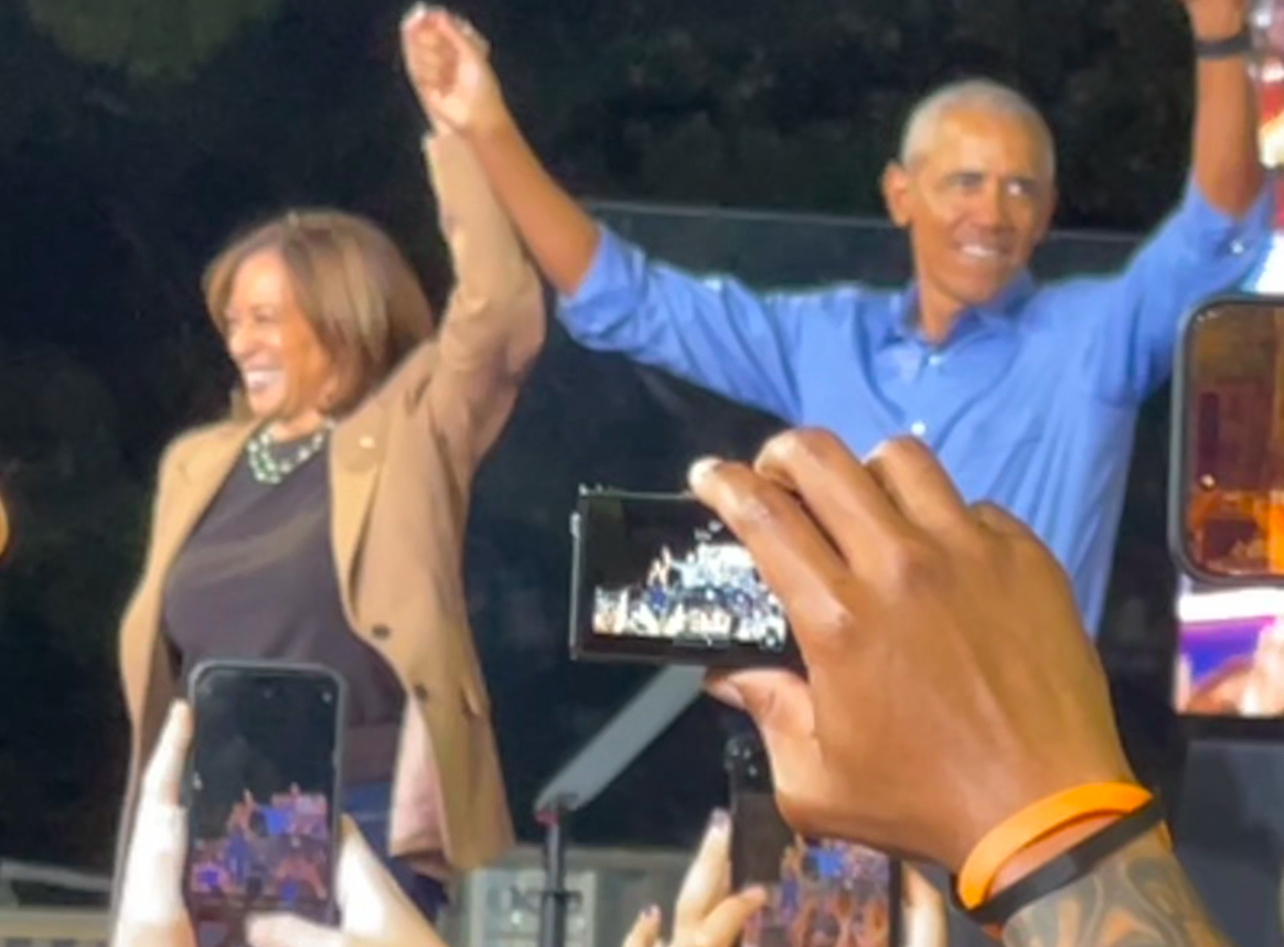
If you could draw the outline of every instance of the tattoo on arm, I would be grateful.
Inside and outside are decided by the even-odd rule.
[[[1101,863],[1094,872],[1024,908],[1006,926],[1003,939],[1007,947],[1232,947],[1210,918],[1175,857],[1168,851],[1155,833],[1150,833]]]

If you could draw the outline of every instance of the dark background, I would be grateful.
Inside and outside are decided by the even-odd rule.
[[[404,7],[387,0],[9,0],[0,6],[0,487],[13,507],[16,542],[0,580],[0,855],[103,868],[109,861],[128,733],[116,680],[115,624],[139,567],[155,465],[163,444],[185,426],[221,413],[231,376],[199,302],[199,268],[233,227],[290,204],[334,204],[372,216],[395,234],[440,300],[446,267],[417,150],[421,125],[396,57],[396,25]],[[734,269],[759,284],[847,277],[900,281],[907,273],[901,237],[884,227],[841,218],[881,213],[875,183],[911,102],[939,81],[979,72],[1016,83],[1046,110],[1060,143],[1063,228],[1140,232],[1177,199],[1187,163],[1190,71],[1184,18],[1177,0],[860,0],[469,0],[460,7],[490,39],[511,104],[557,175],[579,193],[635,201],[703,205],[638,216],[608,207],[623,230],[683,264]],[[691,456],[715,450],[747,455],[772,424],[607,357],[588,356],[555,332],[505,438],[481,476],[467,554],[470,603],[495,702],[500,741],[520,829],[530,837],[533,791],[646,678],[646,670],[568,664],[565,653],[570,511],[577,482],[672,490]],[[1163,546],[1164,399],[1146,409],[1104,638],[1119,692],[1145,747],[1161,745],[1171,571]],[[576,824],[580,840],[632,844],[687,844],[723,793],[720,744],[731,723],[702,704]],[[1128,249],[1127,239],[1068,238],[1043,257],[1042,271],[1113,266]],[[718,205],[801,215],[717,213]]]

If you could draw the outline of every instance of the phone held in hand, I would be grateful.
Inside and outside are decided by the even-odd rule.
[[[194,712],[194,730],[185,789],[188,802],[189,835],[183,892],[198,932],[198,945],[239,943],[244,918],[251,913],[285,911],[327,924],[337,919],[334,892],[345,694],[343,678],[323,667],[267,662],[212,661],[197,666],[191,677],[189,698]]]
[[[804,839],[786,825],[775,803],[768,760],[756,735],[745,735],[730,740],[724,761],[729,775],[732,823],[731,866],[733,890],[760,883],[768,889],[768,903],[747,924],[740,942],[741,947],[893,947],[901,943],[901,863],[876,850],[841,841]]]
[[[570,646],[573,659],[726,667],[796,665],[799,659],[781,603],[763,581],[748,551],[710,510],[690,495],[639,493],[582,486],[571,524],[573,540],[573,569]]]

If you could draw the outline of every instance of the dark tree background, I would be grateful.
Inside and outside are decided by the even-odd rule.
[[[115,623],[139,566],[155,463],[163,443],[185,425],[219,414],[231,377],[199,302],[199,268],[231,228],[293,203],[341,204],[386,224],[439,292],[446,269],[418,156],[419,119],[397,61],[396,26],[404,7],[389,0],[12,0],[0,4],[0,488],[14,506],[16,546],[0,577],[0,855],[104,867],[109,857],[127,732],[115,676]],[[845,214],[880,214],[876,183],[910,103],[936,83],[965,74],[987,74],[1017,84],[1045,109],[1060,141],[1061,227],[1146,229],[1177,197],[1187,161],[1190,75],[1184,19],[1177,0],[791,0],[473,0],[460,7],[490,38],[510,102],[555,172],[579,193],[593,196]],[[742,448],[754,422],[733,433],[674,426],[640,376],[622,380],[620,363],[579,354],[555,335],[536,390],[523,400],[500,455],[485,471],[469,557],[473,614],[496,699],[501,742],[522,830],[533,790],[646,676],[633,670],[568,666],[562,626],[544,616],[563,614],[567,574],[561,553],[575,478],[631,485],[673,485],[683,457],[721,443]],[[584,838],[642,842],[690,837],[718,792],[718,740],[730,724],[708,708],[692,715],[585,820]],[[1150,464],[1135,482],[1119,572],[1152,576],[1142,593],[1125,595],[1130,647],[1148,654],[1163,633],[1167,565],[1161,545],[1163,404],[1149,411],[1138,451]],[[588,443],[595,458],[579,471],[565,465]],[[691,773],[693,751],[709,762]]]

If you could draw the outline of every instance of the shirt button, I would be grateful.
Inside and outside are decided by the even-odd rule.
[[[1242,254],[1246,248],[1244,243],[1242,240],[1236,239],[1231,242],[1230,247],[1232,253],[1236,255]]]
[[[915,421],[910,426],[910,432],[916,437],[923,437],[927,430],[927,427],[925,423],[921,421]]]
[[[943,357],[938,353],[932,353],[927,360],[929,366],[936,367],[943,361]]]
[[[374,638],[378,640],[385,640],[390,637],[391,631],[388,626],[380,624],[373,627],[371,632]]]

